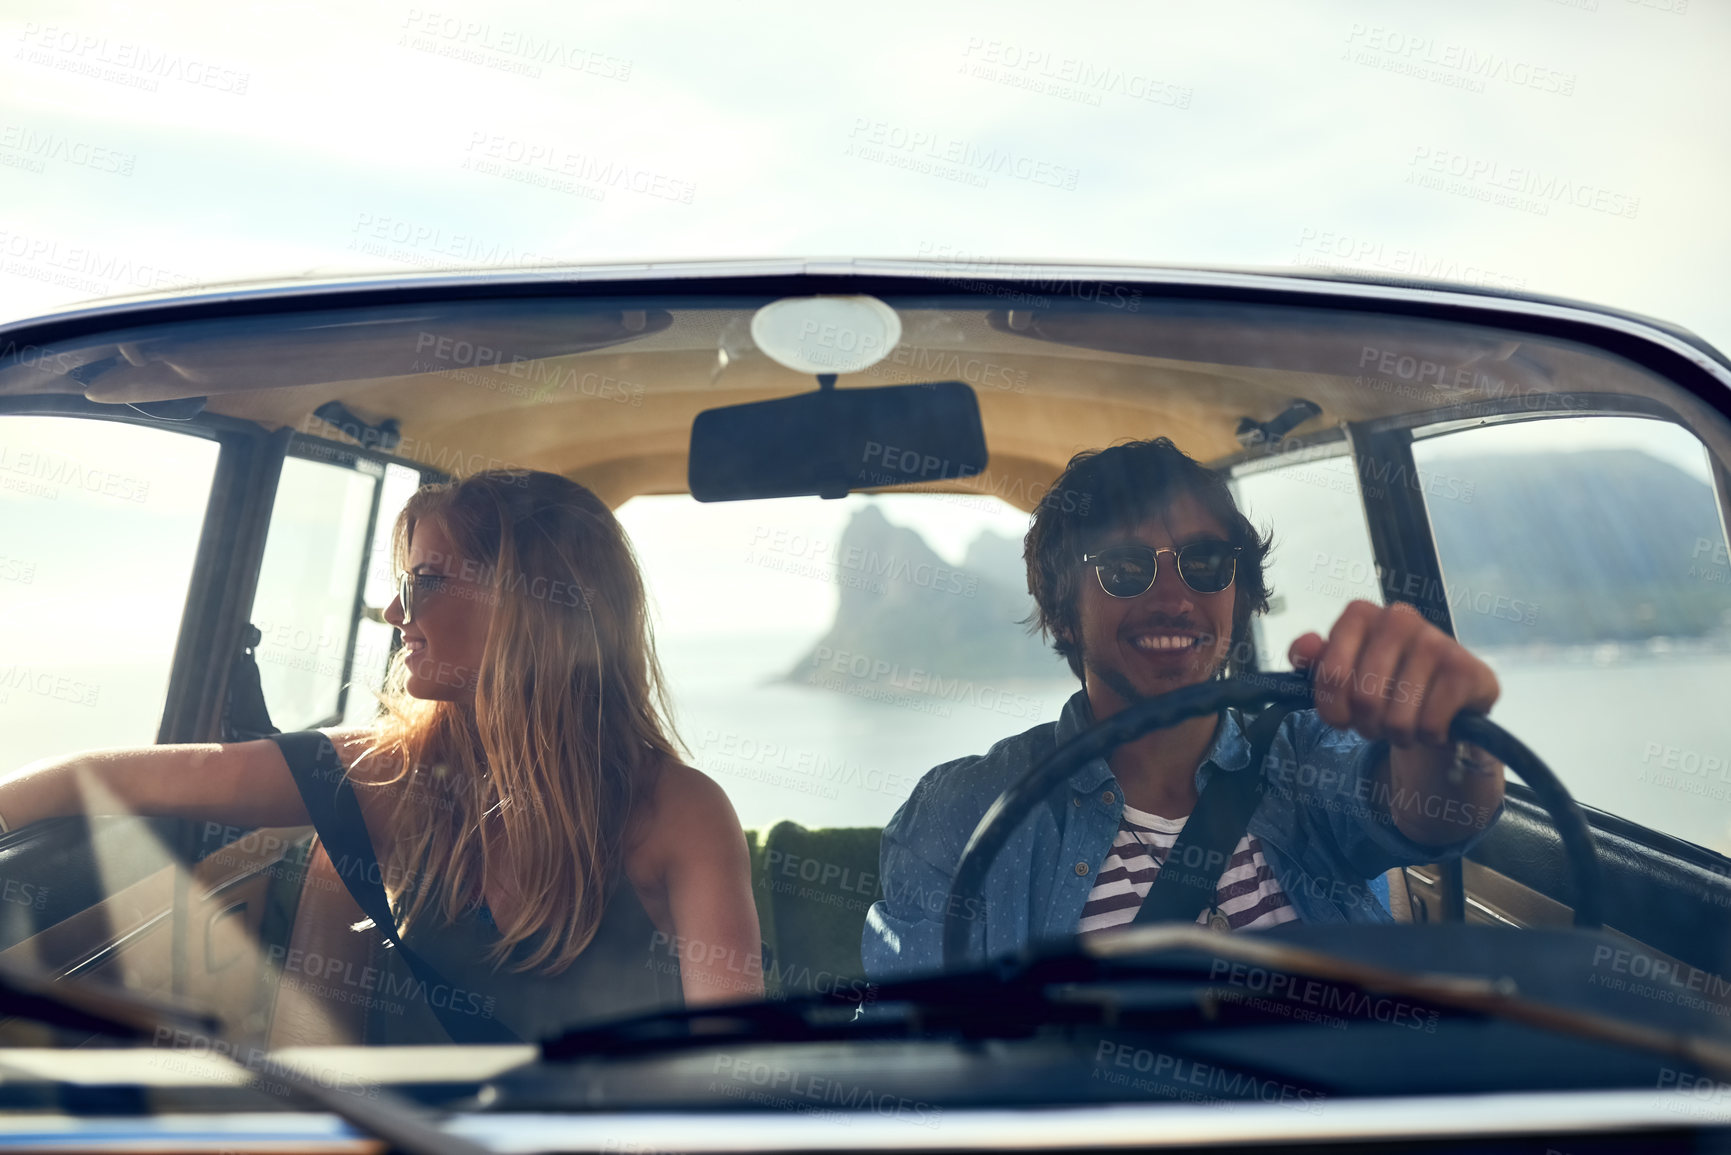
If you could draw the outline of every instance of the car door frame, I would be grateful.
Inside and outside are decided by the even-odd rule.
[[[224,741],[224,709],[256,595],[276,494],[285,460],[290,456],[351,467],[359,458],[416,469],[423,482],[447,478],[441,471],[388,453],[344,444],[287,427],[271,430],[247,420],[203,412],[177,421],[130,405],[98,403],[73,394],[0,396],[0,416],[54,417],[124,423],[214,441],[218,448],[168,676],[155,744]],[[193,926],[195,871],[181,870],[174,873],[170,912],[172,991],[190,995],[191,953],[210,928]],[[201,822],[155,818],[149,824],[178,859],[192,867],[251,832],[227,829],[213,839]],[[370,548],[383,483],[375,485],[366,541]],[[355,594],[355,613],[359,614],[368,568],[363,562]],[[351,624],[344,664],[352,659],[355,627]],[[78,824],[79,831],[94,832],[94,827]]]
[[[156,738],[158,744],[215,740],[219,736],[222,698],[228,666],[219,656],[233,651],[241,636],[234,621],[236,603],[249,604],[263,550],[263,522],[268,518],[289,430],[273,433],[250,421],[202,412],[181,421],[155,416],[129,405],[92,402],[78,395],[0,396],[0,416],[35,416],[116,422],[215,441],[219,449],[201,526]],[[244,591],[231,590],[225,583],[245,583]]]
[[[233,619],[236,605],[249,604],[262,552],[261,507],[267,519],[288,437],[270,433],[252,422],[201,412],[181,421],[153,415],[134,406],[98,403],[73,394],[0,396],[0,416],[32,416],[116,422],[215,441],[218,450],[174,649],[155,743],[160,744],[217,740],[229,661],[241,634]],[[171,990],[184,995],[188,985],[192,875],[186,871],[176,871],[171,892]],[[198,823],[186,820],[156,820],[154,826],[180,861],[191,864],[216,846],[203,846]]]
[[[1597,808],[1581,806],[1595,837],[1605,877],[1606,923],[1639,942],[1700,970],[1721,973],[1731,970],[1731,939],[1704,942],[1679,932],[1693,922],[1685,895],[1694,894],[1702,908],[1731,909],[1731,857]],[[1525,784],[1510,782],[1504,818],[1466,858],[1444,866],[1439,881],[1444,919],[1460,921],[1470,902],[1491,922],[1507,917],[1494,903],[1473,899],[1463,882],[1474,863],[1492,873],[1479,878],[1493,888],[1502,879],[1517,885],[1501,895],[1501,905],[1515,904],[1530,912],[1543,909],[1546,899],[1560,911],[1572,910],[1573,885],[1551,819]],[[1421,538],[1427,550],[1419,556],[1405,555],[1430,589],[1443,590],[1441,569],[1434,546],[1425,495],[1419,487],[1388,486],[1384,498],[1363,497],[1374,544],[1380,533],[1397,537],[1401,549]],[[1471,426],[1489,423],[1487,417],[1513,421],[1629,416],[1663,420],[1697,436],[1677,411],[1651,398],[1617,394],[1578,394],[1579,408],[1530,410],[1517,402],[1475,411]],[[1404,467],[1417,476],[1411,453],[1413,434],[1448,435],[1451,426],[1468,427],[1444,415],[1428,414],[1420,421],[1408,414],[1367,423],[1366,437],[1353,439],[1355,456],[1361,443],[1373,451],[1392,442],[1404,453]],[[1722,527],[1731,541],[1731,513],[1725,465],[1708,451]],[[1357,461],[1361,469],[1376,459],[1369,455]],[[1451,613],[1445,601],[1440,612]]]

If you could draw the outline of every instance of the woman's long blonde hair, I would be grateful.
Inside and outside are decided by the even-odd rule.
[[[524,902],[500,929],[495,964],[526,943],[528,955],[511,969],[559,973],[592,941],[614,887],[622,883],[627,824],[664,762],[677,757],[638,566],[623,529],[603,501],[574,481],[540,471],[493,470],[415,492],[395,524],[394,553],[399,571],[406,566],[410,535],[422,520],[440,525],[494,607],[472,702],[415,700],[406,693],[406,654],[393,664],[372,754],[400,770],[388,784],[398,791],[395,843],[384,881],[403,923],[412,924],[434,901],[448,923],[479,906],[483,880],[504,869],[506,849]]]

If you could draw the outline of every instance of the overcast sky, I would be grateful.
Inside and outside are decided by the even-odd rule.
[[[736,256],[954,256],[1277,267],[1317,263],[1558,293],[1664,317],[1731,348],[1731,232],[1723,191],[1731,182],[1731,5],[1693,0],[1503,0],[1419,3],[912,4],[359,5],[355,4],[108,6],[61,1],[7,4],[0,27],[0,320],[46,313],[83,299],[196,282],[527,262],[603,262]]]

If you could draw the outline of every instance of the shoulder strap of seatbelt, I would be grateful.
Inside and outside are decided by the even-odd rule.
[[[1266,790],[1264,764],[1280,724],[1291,710],[1271,707],[1257,717],[1246,734],[1251,750],[1249,763],[1244,770],[1229,773],[1216,767],[1132,922],[1138,926],[1168,921],[1194,922],[1202,911],[1213,906],[1218,883]]]
[[[379,866],[354,788],[330,739],[316,730],[269,736],[283,753],[318,835],[351,896],[402,958],[437,1018],[454,1043],[519,1043],[523,1040],[497,1019],[464,1013],[453,1006],[453,989],[440,972],[400,939]]]

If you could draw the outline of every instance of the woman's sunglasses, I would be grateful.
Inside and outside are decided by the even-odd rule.
[[[422,595],[438,590],[446,579],[443,575],[432,573],[410,573],[406,572],[399,575],[398,595],[402,608],[403,624],[409,624],[413,619],[415,602],[418,594]]]
[[[1142,545],[1122,545],[1082,556],[1082,562],[1093,566],[1103,591],[1114,598],[1134,598],[1148,591],[1157,579],[1160,554],[1173,554],[1177,561],[1178,574],[1188,588],[1199,594],[1214,594],[1226,590],[1234,581],[1237,559],[1243,548],[1224,541],[1205,540],[1190,543],[1175,550],[1171,548],[1156,549]]]

